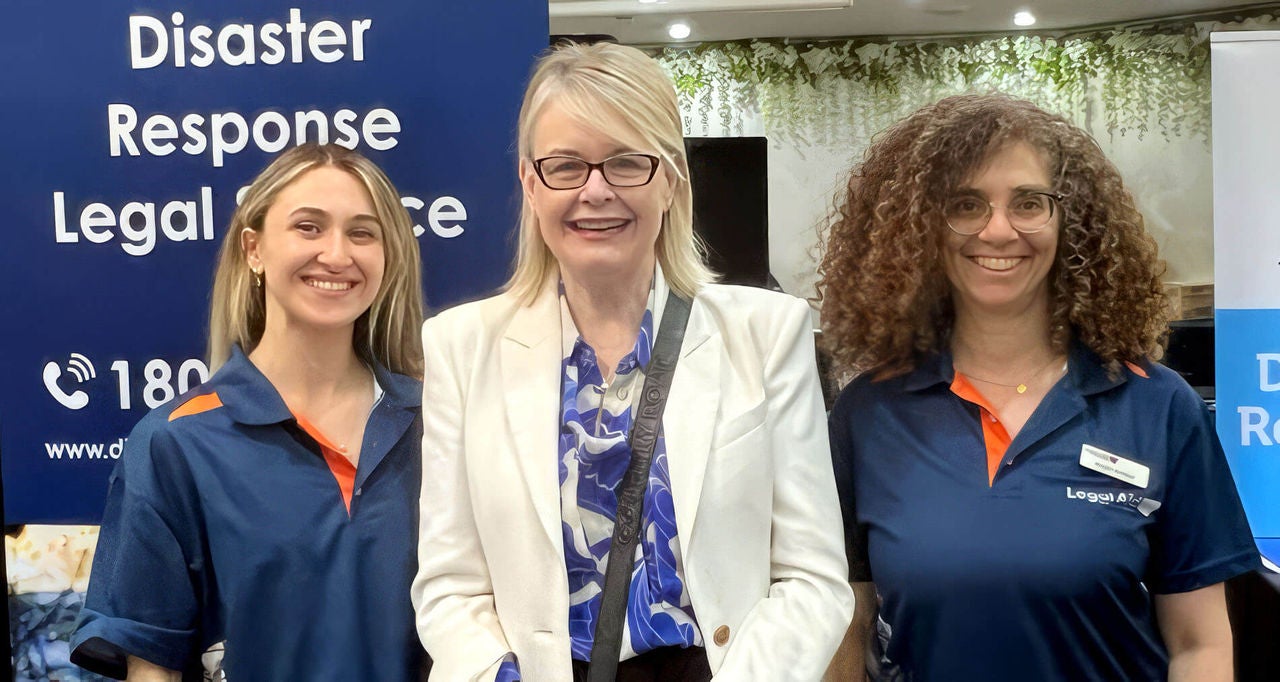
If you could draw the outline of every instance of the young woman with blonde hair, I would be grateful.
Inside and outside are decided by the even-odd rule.
[[[135,428],[113,476],[83,618],[74,639],[73,661],[92,670],[133,680],[173,680],[199,673],[201,653],[214,643],[226,642],[222,668],[229,680],[417,680],[424,668],[406,595],[413,575],[420,476],[420,344],[416,331],[423,314],[418,247],[398,194],[385,175],[362,155],[339,146],[308,144],[283,153],[262,172],[245,193],[223,243],[213,287],[208,354],[215,373],[206,384],[151,412]]]

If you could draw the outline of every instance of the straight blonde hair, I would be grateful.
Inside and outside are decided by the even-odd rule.
[[[378,220],[383,227],[384,277],[372,305],[356,320],[352,343],[356,354],[367,363],[376,362],[394,372],[421,379],[423,364],[420,329],[424,314],[419,246],[409,217],[394,186],[380,168],[359,153],[336,144],[307,143],[282,153],[254,179],[233,215],[221,247],[212,289],[207,353],[210,370],[215,371],[229,359],[233,344],[239,344],[247,354],[260,342],[266,322],[265,287],[255,286],[240,236],[244,228],[261,232],[266,214],[283,188],[310,170],[328,165],[344,171],[358,180],[370,194]]]
[[[656,149],[673,184],[673,201],[663,220],[656,247],[656,256],[669,287],[691,300],[702,286],[717,279],[704,260],[705,247],[693,231],[692,192],[677,99],[671,79],[656,62],[637,49],[610,43],[583,45],[569,43],[553,48],[539,59],[526,89],[518,121],[518,152],[521,163],[531,163],[534,131],[541,113],[551,101],[581,125],[634,149]],[[536,214],[527,198],[523,196],[514,272],[504,288],[530,303],[556,265],[556,260],[543,240]]]

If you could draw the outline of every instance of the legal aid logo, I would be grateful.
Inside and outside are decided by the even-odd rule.
[[[64,368],[57,362],[48,362],[43,369],[43,379],[46,389],[55,400],[63,406],[72,410],[83,409],[88,403],[88,395],[84,390],[76,389],[69,391],[63,388],[63,384],[77,385],[86,383],[97,376],[96,371],[91,361],[82,354],[72,352],[66,364],[66,371],[74,381],[63,378]]]

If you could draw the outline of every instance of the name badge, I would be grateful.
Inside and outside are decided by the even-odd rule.
[[[1148,484],[1150,471],[1149,467],[1140,463],[1111,453],[1091,445],[1083,444],[1079,462],[1081,466],[1135,486],[1141,488],[1146,488]]]

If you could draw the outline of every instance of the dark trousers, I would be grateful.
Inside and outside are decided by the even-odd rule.
[[[709,682],[712,678],[708,660],[704,649],[700,647],[663,647],[639,655],[633,658],[619,663],[616,682]],[[583,682],[587,680],[588,664],[574,659],[573,664],[573,682]]]

